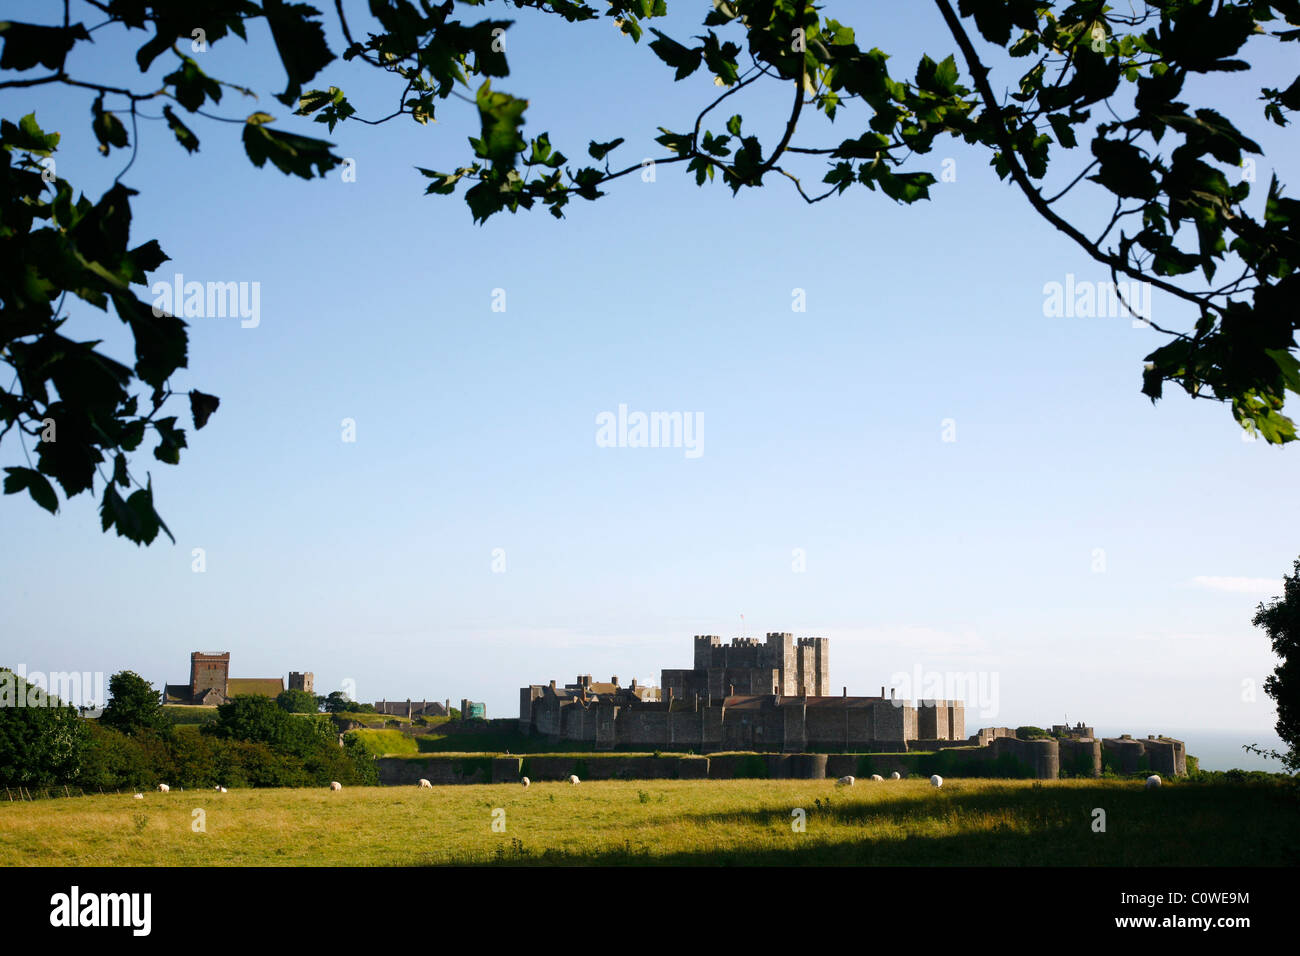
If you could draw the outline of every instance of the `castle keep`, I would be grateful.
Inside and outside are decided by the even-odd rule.
[[[573,685],[531,685],[520,690],[520,731],[556,739],[587,742],[597,749],[800,752],[810,750],[887,752],[934,748],[938,742],[965,742],[964,702],[941,700],[906,701],[889,696],[860,696],[830,695],[828,639],[795,637],[787,633],[769,633],[764,640],[741,638],[724,645],[718,636],[695,636],[693,669],[664,669],[659,694],[653,688],[620,686],[616,678],[599,685],[584,675]]]
[[[728,646],[717,636],[694,636],[694,669],[663,669],[661,683],[664,692],[679,698],[686,698],[696,694],[706,698],[723,698],[736,695],[829,696],[828,638],[801,638],[796,641],[790,633],[770,633],[764,642],[749,638],[733,639]]]

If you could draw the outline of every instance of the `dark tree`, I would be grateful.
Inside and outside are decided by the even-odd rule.
[[[203,726],[202,732],[220,738],[264,743],[277,748],[290,749],[298,740],[296,719],[277,704],[272,698],[254,695],[239,695],[229,702],[218,706],[216,720]]]
[[[173,721],[163,708],[161,694],[146,680],[132,671],[122,671],[112,676],[109,681],[109,699],[99,719],[102,725],[129,735],[145,730],[164,734],[171,730]]]
[[[276,699],[277,705],[287,712],[313,714],[319,712],[320,708],[319,698],[312,694],[302,690],[290,688],[280,693]]]
[[[319,699],[325,712],[330,713],[375,713],[374,705],[359,703],[351,700],[346,693],[339,691],[334,691],[327,696]]]
[[[1271,754],[1281,759],[1285,768],[1291,772],[1300,771],[1300,559],[1296,559],[1291,575],[1285,577],[1283,595],[1266,604],[1261,602],[1252,623],[1264,629],[1280,662],[1263,684],[1265,693],[1275,701],[1277,709],[1276,732],[1289,748],[1285,754]]]

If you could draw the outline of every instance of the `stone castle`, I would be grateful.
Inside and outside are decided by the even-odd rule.
[[[520,690],[519,728],[523,733],[588,745],[593,749],[717,754],[730,751],[766,753],[768,761],[803,760],[807,765],[797,772],[772,766],[771,775],[837,776],[864,772],[866,759],[875,772],[909,772],[908,753],[932,754],[958,775],[1099,776],[1106,765],[1122,773],[1160,772],[1171,776],[1186,774],[1185,743],[1158,735],[1099,739],[1088,725],[1053,725],[1051,738],[1022,740],[1011,727],[984,728],[966,736],[964,702],[952,700],[903,700],[882,688],[879,696],[830,695],[828,639],[769,633],[763,641],[741,637],[725,645],[718,636],[696,636],[694,668],[662,670],[661,687],[621,686],[616,676],[602,684],[583,674],[571,685],[531,685]],[[728,757],[716,758],[725,777]]]
[[[234,696],[251,695],[275,698],[286,689],[297,690],[314,695],[314,674],[310,672],[289,672],[287,684],[283,678],[230,678],[230,652],[211,652],[193,651],[190,662],[190,679],[188,684],[164,684],[164,703],[171,705],[212,706],[228,703]],[[372,705],[377,713],[390,716],[403,716],[409,719],[420,717],[447,717],[450,712],[450,701],[407,700],[403,702],[381,700]],[[484,703],[462,700],[462,713],[481,718],[487,717]]]
[[[558,688],[555,682],[520,689],[520,731],[556,739],[589,743],[596,749],[697,750],[702,753],[729,750],[800,752],[809,750],[881,752],[932,749],[938,741],[950,746],[966,744],[964,702],[943,700],[904,701],[893,696],[854,696],[830,694],[828,639],[795,637],[788,633],[769,633],[764,641],[740,637],[725,645],[718,636],[695,636],[693,669],[663,669],[660,689],[619,685],[616,677],[607,683],[593,683],[590,676],[579,676],[577,683]]]
[[[229,676],[230,652],[209,652],[193,651],[191,657],[189,684],[164,685],[164,702],[170,704],[214,706],[226,703],[237,695],[255,695],[275,697],[286,689],[284,678],[233,678]],[[314,675],[310,672],[289,672],[288,688],[314,693]]]

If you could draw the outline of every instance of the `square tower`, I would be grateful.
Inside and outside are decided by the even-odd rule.
[[[191,653],[190,691],[192,699],[197,700],[201,695],[210,690],[215,690],[223,696],[227,696],[230,652],[202,652],[196,651]]]
[[[314,674],[311,672],[299,673],[301,672],[289,672],[288,689],[303,691],[310,694],[314,692]]]

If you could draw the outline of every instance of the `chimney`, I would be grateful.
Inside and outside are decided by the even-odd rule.
[[[847,699],[847,687],[846,684],[843,688],[843,697]]]
[[[890,698],[891,700],[895,699],[895,688],[890,687]]]
[[[549,685],[552,692],[556,691],[556,681],[552,678]]]
[[[619,686],[619,682],[618,677],[615,675],[610,677],[610,681],[615,687]]]
[[[885,694],[885,688],[882,684],[880,697],[884,698]]]

